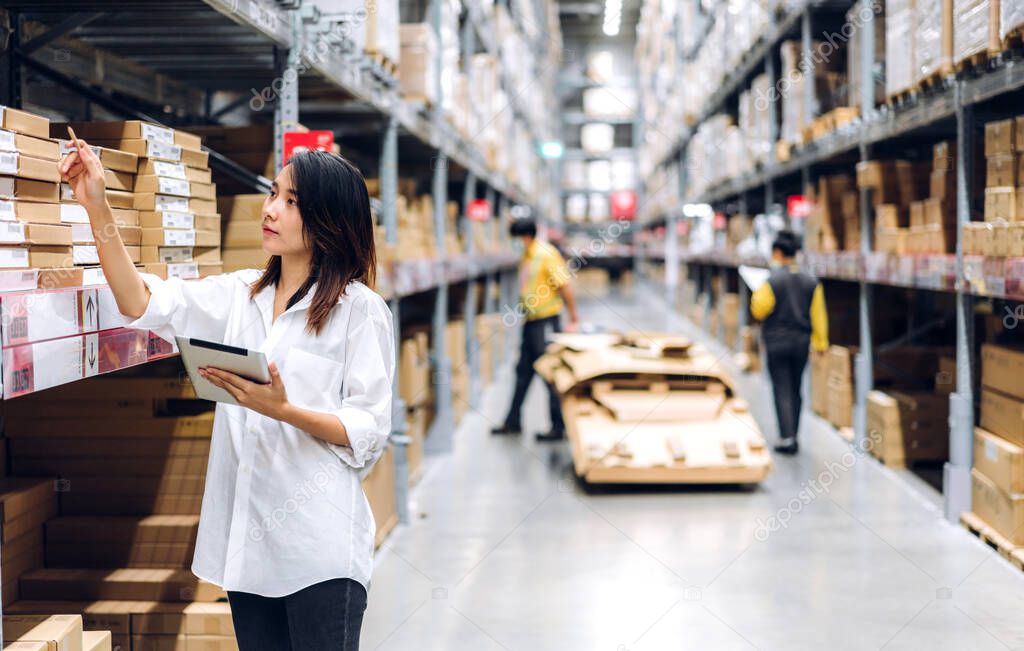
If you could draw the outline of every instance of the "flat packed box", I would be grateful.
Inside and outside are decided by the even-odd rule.
[[[83,623],[80,615],[3,615],[3,639],[10,640],[45,642],[49,651],[79,651],[81,647],[81,641],[83,630]]]
[[[268,195],[263,194],[242,195],[219,197],[217,201],[218,211],[228,223],[240,220],[255,221],[260,221],[262,217],[263,206]]]
[[[220,215],[197,215],[185,212],[164,211],[152,212],[140,212],[139,225],[145,228],[219,231],[221,223]]]
[[[981,392],[981,426],[991,432],[1019,445],[1024,445],[1024,402],[1015,398],[984,387]]]
[[[1,151],[0,156],[0,174],[14,176],[20,178],[49,182],[60,182],[60,176],[57,165],[54,161],[46,160],[9,151]]]
[[[984,210],[984,220],[990,222],[998,220],[1013,221],[1016,219],[1016,189],[1013,187],[990,187],[985,189]]]
[[[209,153],[204,151],[186,148],[176,144],[168,144],[150,140],[134,139],[114,140],[99,141],[89,143],[132,153],[139,157],[181,163],[190,167],[207,168],[209,161]]]
[[[181,263],[146,263],[143,270],[147,273],[151,273],[164,279],[173,278],[180,278],[184,280],[200,279],[223,273],[223,263],[211,263],[183,262]]]
[[[189,182],[212,183],[212,172],[208,169],[203,169],[187,166],[181,163],[175,163],[167,161],[144,158],[137,163],[137,174],[141,176],[148,175],[184,180]]]
[[[138,156],[133,153],[120,150],[115,148],[105,147],[90,143],[90,147],[100,160],[101,164],[105,170],[109,170],[131,174],[135,174],[138,166]],[[75,149],[70,140],[58,139],[61,158]]]
[[[60,183],[39,181],[9,176],[0,176],[0,199],[55,203],[60,200]]]
[[[83,651],[113,651],[112,640],[112,633],[109,631],[84,631],[82,638]],[[117,651],[124,651],[124,649],[120,649]]]
[[[135,193],[134,198],[134,203],[131,207],[141,211],[153,212],[158,211],[187,212],[208,215],[217,213],[217,206],[215,201],[206,199],[191,198],[171,195],[151,193]]]
[[[0,246],[0,268],[56,267],[70,266],[72,254],[71,246]]]
[[[33,202],[0,200],[0,221],[10,221],[29,222],[41,224],[59,224],[61,220],[61,205],[55,204],[37,203]]]
[[[924,224],[931,226],[954,227],[956,224],[956,208],[955,203],[951,200],[945,200],[938,198],[931,198],[924,201]]]
[[[72,242],[71,226],[56,224],[40,224],[13,222],[0,222],[0,244],[6,245],[15,244],[30,244],[60,246],[70,246]]]
[[[190,262],[221,262],[220,255],[220,249],[215,247],[206,249],[195,247],[171,246],[158,246],[144,245],[141,252],[141,262],[146,263],[167,263]]]
[[[1024,384],[1021,380],[1024,376],[1024,350],[987,343],[983,343],[981,347],[981,383],[984,387],[995,390],[1018,399],[1024,401]]]
[[[218,587],[197,579],[187,570],[154,569],[77,570],[70,569],[45,569],[31,572],[21,578],[23,599],[119,600],[128,601],[180,601],[183,594],[191,594],[194,601],[214,601],[225,596],[223,591]],[[71,495],[74,491],[69,491],[63,495]]]
[[[147,228],[142,230],[142,245],[177,247],[215,247],[220,245],[220,231],[203,231],[180,229]]]
[[[930,191],[929,196],[934,199],[942,199],[947,200],[951,203],[955,200],[956,194],[956,175],[955,170],[951,171],[943,170],[936,170],[931,173],[930,178]]]
[[[990,157],[1002,154],[1012,154],[1016,152],[1015,120],[1011,118],[1004,120],[989,122],[985,125],[985,156]]]
[[[1024,494],[1024,448],[977,426],[975,430],[974,445],[974,466],[995,484],[999,489],[1008,494]]]
[[[262,250],[262,248],[253,248],[249,249],[226,249],[222,252],[224,267],[226,271],[233,271],[241,269],[258,268],[263,268],[266,264],[269,258],[269,254]]]
[[[216,200],[215,185],[206,183],[192,182],[184,179],[150,175],[140,175],[135,178],[134,190],[138,193],[155,193],[210,200]]]
[[[112,208],[133,209],[134,194],[129,191],[124,191],[107,189],[105,194],[107,202]],[[73,191],[70,185],[66,183],[60,183],[60,200],[63,202],[77,202]]]
[[[9,131],[0,130],[0,150],[20,153],[27,156],[56,162],[60,157],[60,146],[54,141],[16,133]]]
[[[111,140],[138,139],[150,140],[167,144],[174,144],[193,149],[200,149],[202,144],[200,137],[183,131],[151,123],[135,120],[122,121],[98,122],[73,122],[69,124],[82,139]],[[59,137],[67,133],[68,124],[56,123],[50,129],[50,134]]]
[[[1007,494],[1001,491],[994,482],[977,469],[972,469],[972,509],[974,514],[1016,546],[1024,544],[1024,496]]]
[[[74,265],[95,265],[100,264],[98,252],[95,245],[85,244],[77,244],[72,247],[71,253]],[[126,243],[125,248],[131,261],[136,264],[141,263],[141,247],[136,245],[127,245]]]
[[[90,224],[70,224],[72,244],[91,244],[95,243],[95,235]],[[142,229],[137,226],[118,226],[116,231],[120,236],[123,243],[127,245],[139,246],[142,242]],[[110,235],[114,234],[111,229]]]
[[[135,178],[134,174],[123,172],[119,172],[112,170],[104,170],[104,174],[107,188],[113,190],[125,191],[130,192],[134,190]]]
[[[39,116],[20,110],[0,106],[0,125],[3,129],[47,140],[50,136],[50,124],[47,118]]]
[[[234,221],[227,224],[225,231],[223,243],[225,247],[238,248],[258,248],[262,247],[263,238],[262,231],[258,222],[248,221]]]

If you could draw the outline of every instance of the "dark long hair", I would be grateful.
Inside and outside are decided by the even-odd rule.
[[[306,330],[319,335],[325,325],[332,309],[352,281],[360,281],[373,289],[376,278],[376,260],[373,223],[368,193],[364,178],[358,169],[342,157],[324,151],[310,151],[294,155],[289,162],[303,226],[303,238],[312,251],[309,277],[289,299],[286,310],[298,302],[315,283],[316,289],[307,315]],[[263,274],[251,288],[251,298],[266,287],[276,286],[281,276],[281,256],[272,256]]]

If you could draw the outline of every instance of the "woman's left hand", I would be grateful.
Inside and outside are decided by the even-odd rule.
[[[200,375],[215,385],[229,392],[240,405],[277,420],[283,420],[283,416],[289,403],[284,385],[275,363],[271,362],[269,366],[271,382],[267,384],[256,383],[230,372],[210,367],[199,368]]]

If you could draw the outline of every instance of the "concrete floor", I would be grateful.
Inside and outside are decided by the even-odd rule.
[[[503,418],[512,384],[508,370],[485,396],[483,408],[467,417],[456,434],[453,453],[430,459],[425,476],[412,493],[412,524],[398,527],[379,552],[363,630],[363,649],[402,650],[633,651],[679,649],[1024,649],[1024,576],[964,530],[943,520],[938,495],[924,484],[857,453],[812,415],[803,418],[800,456],[776,459],[777,469],[757,489],[661,489],[584,491],[574,479],[566,445],[535,444],[530,438],[491,437],[487,430]],[[589,324],[650,331],[694,331],[647,290],[621,297],[601,298],[581,292],[581,318]],[[774,438],[769,386],[758,376],[748,376],[739,383],[765,433]],[[535,383],[528,399],[527,432],[547,430],[545,397]],[[786,521],[784,526],[768,527],[771,516]]]

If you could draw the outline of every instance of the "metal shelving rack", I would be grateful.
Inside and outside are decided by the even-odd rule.
[[[974,143],[985,121],[1009,116],[1013,108],[989,109],[983,119],[980,105],[1024,87],[1024,61],[1005,55],[988,69],[945,79],[943,85],[897,106],[875,106],[872,72],[875,33],[872,21],[867,21],[860,29],[861,74],[860,119],[797,150],[784,163],[773,158],[759,171],[720,183],[691,201],[721,207],[729,205],[746,212],[748,199],[761,191],[766,209],[776,202],[776,187],[786,181],[807,185],[815,168],[871,160],[873,148],[916,135],[934,141],[945,139],[934,132],[941,129],[957,141],[957,242],[955,254],[896,256],[871,251],[872,230],[871,197],[861,190],[861,250],[854,252],[803,255],[803,265],[820,277],[858,283],[860,339],[857,357],[854,415],[855,441],[862,444],[866,436],[866,397],[872,388],[874,343],[871,335],[872,293],[878,285],[951,293],[955,295],[957,379],[950,406],[950,457],[943,470],[944,515],[953,522],[971,508],[971,479],[974,420],[974,304],[980,297],[1024,301],[1024,289],[1019,281],[1024,272],[1015,262],[992,266],[984,257],[963,256],[962,226],[972,219],[972,188]],[[772,54],[782,40],[798,32],[804,52],[811,50],[811,20],[817,11],[836,11],[838,3],[810,1],[797,6],[774,25],[704,106],[696,123],[683,130],[678,140],[668,145],[654,168],[680,163],[680,196],[686,197],[685,150],[700,123],[724,109],[728,100],[738,94],[756,70],[765,70],[773,87],[777,78]],[[638,267],[644,261],[664,263],[668,298],[674,305],[678,294],[674,281],[681,265],[691,266],[698,281],[697,292],[710,302],[710,292],[701,292],[717,273],[720,279],[742,264],[765,266],[765,259],[742,260],[721,251],[706,255],[688,255],[680,250],[676,225],[682,217],[674,210],[662,215],[649,211],[641,217],[646,228],[665,227],[666,242],[637,247]],[[770,123],[776,127],[776,102],[769,104]],[[771,141],[777,140],[777,130],[773,130]]]
[[[435,234],[441,246],[445,240],[449,166],[465,169],[464,206],[479,195],[491,200],[506,239],[505,206],[519,204],[539,212],[560,199],[531,195],[487,165],[480,151],[445,122],[439,109],[401,100],[396,80],[377,62],[359,50],[314,8],[297,1],[272,3],[259,0],[187,0],[127,2],[120,0],[16,0],[0,3],[11,28],[10,46],[0,54],[0,102],[18,108],[25,102],[90,117],[93,104],[121,118],[140,119],[186,128],[195,124],[219,124],[222,117],[248,109],[265,108],[260,88],[271,88],[277,160],[281,163],[281,134],[297,122],[306,106],[329,125],[343,127],[354,105],[362,116],[371,115],[379,138],[380,215],[390,244],[398,243],[396,207],[401,139],[431,158]],[[480,389],[478,347],[473,345],[471,329],[481,291],[485,310],[492,311],[515,300],[515,255],[483,256],[473,252],[469,237],[466,252],[434,260],[398,261],[393,268],[380,270],[379,290],[387,299],[397,325],[407,298],[429,292],[434,294],[432,367],[436,398],[434,425],[425,447],[428,452],[451,451],[454,427],[449,362],[445,349],[445,326],[453,307],[467,319],[467,345],[472,387]],[[110,291],[103,286],[67,290],[0,292],[0,308],[23,306],[38,319],[49,301],[94,299],[102,306]],[[396,494],[400,520],[407,523],[406,407],[398,397],[396,375],[392,441],[396,452]],[[104,331],[103,312],[91,322],[83,318],[84,306],[69,327],[88,346],[111,336],[125,336],[116,315],[107,315],[113,327]],[[466,22],[491,54],[499,51],[493,25],[479,0],[466,0]],[[267,191],[270,182],[211,150],[211,166],[258,192]],[[151,335],[134,345],[142,352],[106,372],[174,354]],[[50,93],[48,88],[23,87],[23,75],[26,71],[69,93]],[[516,114],[534,130],[508,77],[501,75]],[[467,282],[464,305],[450,306],[449,287]],[[439,1],[429,0],[428,14],[438,26]],[[473,39],[464,40],[465,54],[473,54]],[[209,88],[234,90],[227,99]],[[304,99],[304,90],[327,91]],[[69,95],[86,100],[81,106],[65,98]],[[535,141],[547,134],[532,133]]]

